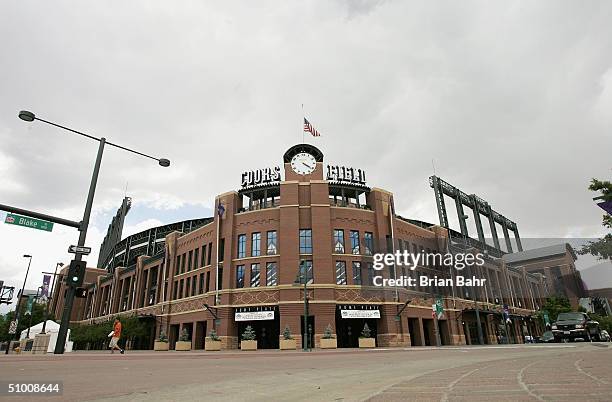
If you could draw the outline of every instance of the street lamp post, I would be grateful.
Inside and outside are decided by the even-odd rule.
[[[56,265],[55,270],[53,276],[53,280],[49,294],[47,298],[47,302],[46,305],[44,318],[43,325],[41,332],[41,334],[45,334],[46,327],[46,323],[48,319],[49,307],[50,302],[49,298],[52,298],[53,301],[55,301],[55,297],[53,296],[53,292],[57,274],[57,271],[58,267],[63,267],[64,265],[63,263],[59,262]]]
[[[29,258],[28,266],[26,272],[25,277],[21,291],[18,296],[16,308],[15,318],[16,326],[16,332],[13,338],[20,336],[18,329],[18,325],[20,317],[20,313],[21,299],[22,299],[29,271],[31,264],[32,256],[27,254],[22,256],[25,258]],[[8,354],[10,346],[10,339],[5,352],[5,354]]]
[[[479,344],[482,345],[484,344],[482,327],[480,317],[480,311],[479,306],[477,302],[477,293],[478,292],[474,291],[474,300],[475,312],[477,324],[477,329]],[[463,232],[464,246],[464,252],[467,253],[467,234]],[[463,215],[462,217],[465,221],[470,217],[467,215]]]
[[[91,180],[85,208],[82,221],[80,222],[79,229],[80,232],[77,246],[81,247],[85,246],[85,241],[92,208],[103,152],[106,144],[158,161],[159,165],[163,167],[170,167],[170,160],[162,158],[156,158],[145,154],[107,141],[104,137],[98,138],[82,132],[36,117],[34,113],[27,111],[19,111],[19,118],[25,121],[30,122],[37,120],[48,124],[80,135],[99,142],[98,151]],[[72,308],[74,301],[76,288],[71,283],[67,283],[68,287],[65,299],[61,322],[54,353],[63,355]],[[82,261],[82,253],[76,253],[73,261]]]

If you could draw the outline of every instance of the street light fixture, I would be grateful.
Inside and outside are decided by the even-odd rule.
[[[83,218],[79,225],[80,234],[77,246],[84,247],[88,227],[101,163],[105,144],[155,160],[163,167],[170,167],[170,160],[163,158],[157,158],[107,141],[104,137],[98,138],[82,132],[39,118],[34,113],[23,110],[18,113],[19,118],[25,121],[30,122],[37,120],[62,129],[66,130],[93,140],[98,142],[99,146],[86,203]],[[68,283],[68,287],[65,300],[60,327],[54,352],[56,354],[63,354],[68,330],[69,323],[75,296],[76,289],[73,285]],[[74,261],[82,261],[82,253],[76,253]]]

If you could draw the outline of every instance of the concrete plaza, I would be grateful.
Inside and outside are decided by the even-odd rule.
[[[477,400],[516,401],[558,400],[609,401],[612,397],[612,348],[605,344],[575,343],[569,344],[426,348],[317,351],[306,353],[300,351],[214,352],[129,352],[124,355],[101,352],[76,352],[64,355],[1,355],[0,360],[0,377],[4,380],[41,382],[63,380],[64,386],[63,397],[9,397],[13,401],[50,399],[68,401],[94,400],[145,401],[174,401],[197,400],[230,401],[240,400],[255,401],[362,401],[473,401]]]

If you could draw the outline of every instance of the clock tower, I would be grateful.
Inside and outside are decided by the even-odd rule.
[[[291,181],[308,182],[314,180],[324,180],[323,167],[323,154],[319,149],[312,145],[308,144],[298,144],[286,151],[283,158],[284,159],[285,181]]]

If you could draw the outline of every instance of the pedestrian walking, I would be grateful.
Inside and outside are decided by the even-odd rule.
[[[112,330],[110,334],[109,332],[109,337],[111,337],[111,340],[109,344],[109,348],[111,349],[111,353],[114,353],[115,350],[119,350],[121,354],[125,354],[125,350],[119,347],[118,343],[121,337],[122,325],[119,319],[120,318],[115,318],[114,322],[113,331]]]

